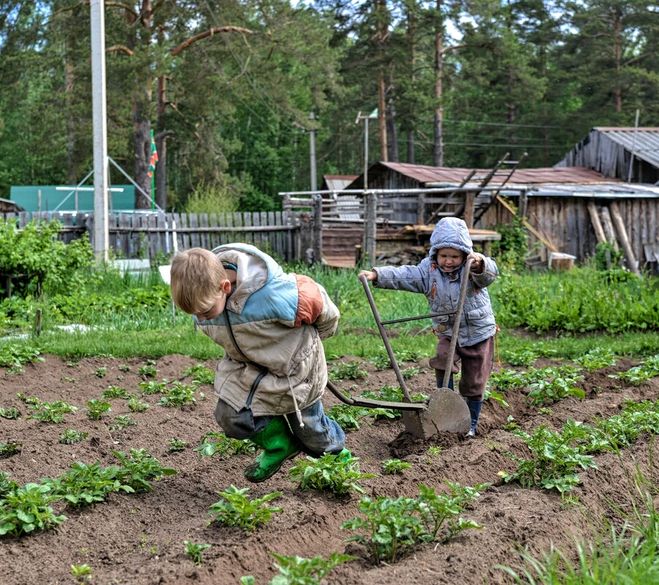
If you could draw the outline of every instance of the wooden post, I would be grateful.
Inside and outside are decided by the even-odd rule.
[[[603,206],[601,210],[601,218],[604,232],[605,232],[606,239],[612,246],[616,251],[619,249],[616,236],[608,206]]]
[[[322,263],[322,233],[323,229],[322,222],[322,194],[313,194],[313,259],[314,263],[318,262]]]
[[[638,275],[640,275],[639,267],[630,244],[625,226],[616,201],[612,201],[610,204],[610,209],[613,221],[623,248],[626,260],[631,271]]]
[[[376,214],[377,206],[377,194],[367,191],[364,195],[365,199],[364,203],[365,207],[364,224],[364,249],[366,256],[366,261],[372,265],[375,261],[376,255],[376,232],[377,218]]]
[[[527,217],[528,201],[528,196],[526,190],[521,190],[519,197],[519,201],[518,216],[521,218],[519,219]]]
[[[593,202],[589,202],[587,207],[597,240],[598,243],[606,243],[607,241],[599,216],[596,206]]]
[[[417,196],[417,218],[416,223],[420,225],[425,224],[425,195],[426,194],[422,193]]]
[[[464,220],[468,228],[471,229],[474,227],[474,207],[475,195],[473,191],[468,191],[464,193],[465,198],[464,215]]]

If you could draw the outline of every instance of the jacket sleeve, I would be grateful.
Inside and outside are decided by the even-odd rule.
[[[302,275],[296,275],[298,291],[298,303],[295,322],[295,326],[312,325],[316,327],[322,339],[332,336],[336,332],[340,316],[340,312],[329,296],[324,287],[317,283],[309,277]]]
[[[471,279],[475,286],[479,288],[485,288],[494,282],[499,273],[495,260],[489,257],[484,257],[484,268],[482,273],[477,274],[471,273]]]
[[[430,258],[425,258],[419,265],[389,266],[377,267],[373,269],[377,274],[377,279],[374,283],[375,287],[400,290],[421,293],[425,293],[429,287]]]

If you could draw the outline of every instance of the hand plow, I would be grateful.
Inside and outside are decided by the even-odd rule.
[[[454,317],[451,340],[441,388],[433,388],[428,399],[423,402],[412,402],[410,393],[399,367],[384,326],[391,324],[448,315],[433,313],[425,315],[383,321],[382,322],[366,277],[359,277],[364,289],[376,323],[389,358],[390,363],[395,373],[404,397],[404,402],[395,402],[347,396],[336,387],[333,382],[328,380],[327,386],[334,395],[347,405],[371,408],[388,408],[402,411],[402,418],[406,431],[416,439],[426,440],[440,432],[446,432],[466,434],[470,428],[470,414],[467,404],[459,394],[448,387],[462,313],[466,296],[471,260],[467,260],[461,284],[459,299],[456,311],[448,314]]]

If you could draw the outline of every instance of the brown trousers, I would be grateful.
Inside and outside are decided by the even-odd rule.
[[[494,336],[472,346],[464,347],[456,346],[451,372],[455,374],[461,370],[461,376],[459,384],[459,391],[461,395],[471,399],[482,400],[487,382],[492,371],[494,351]],[[446,370],[447,358],[450,346],[450,339],[444,336],[440,336],[437,344],[436,355],[429,360],[430,366],[438,370]]]

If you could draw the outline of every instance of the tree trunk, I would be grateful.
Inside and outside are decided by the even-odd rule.
[[[443,39],[444,31],[443,20],[441,12],[443,0],[436,0],[436,7],[435,49],[435,77],[434,96],[435,100],[434,123],[433,165],[439,167],[444,166],[443,122],[443,82],[444,52]]]
[[[622,25],[620,9],[618,8],[614,8],[613,31],[614,38],[613,46],[616,74],[616,78],[613,87],[613,92],[615,112],[620,114],[622,111],[622,95],[621,80],[622,58]]]
[[[395,162],[399,162],[398,142],[396,128],[396,116],[395,101],[391,95],[388,101],[386,123],[387,121],[388,152],[388,156],[387,160]]]

